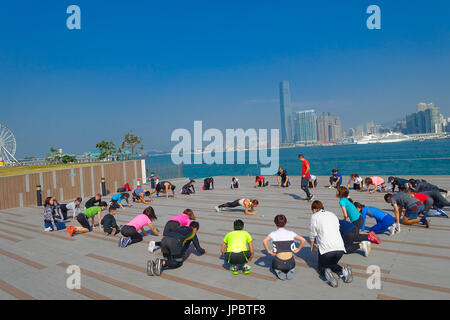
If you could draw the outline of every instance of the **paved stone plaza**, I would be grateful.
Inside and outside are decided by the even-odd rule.
[[[308,243],[296,257],[296,266],[294,279],[290,281],[281,281],[270,271],[271,257],[262,252],[262,241],[266,235],[275,229],[273,219],[276,214],[285,214],[288,219],[287,227],[305,237],[309,236],[310,203],[302,200],[305,196],[299,186],[300,177],[291,177],[293,184],[288,188],[278,188],[275,177],[269,177],[270,185],[265,188],[253,188],[254,177],[240,177],[241,189],[235,190],[229,189],[231,177],[216,177],[214,191],[201,191],[202,180],[196,183],[196,195],[188,196],[179,194],[181,187],[188,179],[175,179],[171,181],[177,186],[177,198],[168,200],[161,196],[155,199],[153,206],[158,217],[155,224],[161,232],[166,222],[173,216],[188,208],[193,210],[200,224],[199,236],[200,244],[207,249],[207,254],[198,257],[193,249],[181,269],[165,270],[161,277],[149,277],[146,273],[146,261],[160,256],[159,250],[152,254],[147,251],[148,241],[160,239],[155,236],[144,237],[144,241],[126,248],[118,248],[117,243],[119,236],[112,238],[97,232],[75,235],[72,239],[66,230],[54,232],[43,232],[43,207],[31,207],[0,210],[0,266],[1,270],[0,299],[187,299],[284,299],[450,299],[450,279],[448,272],[450,265],[450,219],[437,217],[430,218],[431,224],[429,229],[419,226],[402,226],[401,233],[393,236],[381,235],[381,245],[372,245],[371,255],[367,258],[360,252],[344,256],[341,261],[352,266],[355,280],[350,284],[345,284],[340,280],[338,288],[332,288],[320,279],[316,271],[317,253],[311,254]],[[219,252],[224,235],[232,230],[233,220],[241,218],[254,240],[255,252],[250,275],[233,275],[225,268]],[[242,197],[257,198],[260,202],[258,215],[245,217],[241,208],[217,213],[213,206]],[[326,209],[335,213],[339,218],[343,217],[333,190],[324,187],[328,177],[319,177],[319,187],[313,191],[315,198],[323,202]],[[353,200],[385,210],[392,214],[392,208],[382,200],[384,193],[370,194],[350,191],[350,196]],[[382,286],[380,290],[368,290],[366,282],[369,275],[365,272],[370,264],[381,267]],[[70,265],[78,265],[81,269],[81,290],[71,290],[66,287],[67,274],[65,269]],[[126,224],[146,206],[135,203],[131,208],[119,209],[116,218],[119,224]],[[424,177],[428,181],[450,190],[450,176],[437,177]],[[367,225],[374,225],[374,220],[369,218]],[[71,220],[70,225],[79,225]]]

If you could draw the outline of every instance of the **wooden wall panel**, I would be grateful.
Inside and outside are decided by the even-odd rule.
[[[29,174],[30,192],[28,192],[24,198],[26,199],[26,205],[29,206],[33,205],[33,206],[37,204],[36,187],[36,186],[40,184],[39,178],[39,174],[37,173],[32,173],[34,174]]]
[[[26,175],[21,175],[0,177],[0,209],[16,208],[20,206],[19,193],[23,193],[23,206],[34,206],[37,204],[36,195],[36,186],[41,184],[42,202],[44,202],[47,195],[47,190],[50,189],[50,195],[64,203],[71,201],[77,197],[81,196],[80,173],[80,168],[74,168],[74,186],[72,186],[71,169],[56,170],[56,189],[54,185],[53,171],[38,173],[29,173],[29,192],[26,191]],[[117,163],[104,164],[104,174],[108,195],[116,192],[115,186],[123,187],[124,175],[122,162],[115,162]],[[136,177],[134,166],[134,161],[125,161],[127,181],[133,189],[135,178],[142,178],[141,165],[141,161],[136,161],[137,171]],[[85,202],[92,194],[91,166],[82,168],[83,174],[84,200]],[[101,191],[100,184],[102,176],[101,165],[93,165],[94,194]],[[63,191],[64,199],[61,201],[60,187]],[[40,174],[42,174],[42,185],[40,179]]]
[[[130,186],[133,190],[134,186],[135,182],[134,183],[135,177],[134,166],[133,161],[127,161],[126,163],[125,161],[126,167],[126,173],[127,181],[125,182],[129,183]]]
[[[102,192],[101,188],[101,184],[102,174],[101,165],[97,165],[93,167],[94,169],[94,184],[96,192],[100,193]]]

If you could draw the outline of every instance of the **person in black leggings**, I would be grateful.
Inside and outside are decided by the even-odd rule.
[[[350,254],[360,249],[364,251],[366,258],[370,253],[371,247],[371,243],[368,237],[368,234],[360,234],[358,228],[354,224],[344,220],[339,220],[340,228],[340,232],[344,243],[346,254]]]
[[[237,200],[223,204],[220,205],[215,207],[216,211],[219,212],[224,208],[233,208],[237,207],[242,206],[245,208],[245,213],[246,215],[250,214],[251,215],[256,214],[259,212],[253,208],[259,205],[259,201],[255,199],[237,199]],[[250,211],[248,210],[250,207]]]
[[[182,214],[176,216],[169,220],[166,224],[163,232],[163,236],[167,236],[170,232],[174,231],[180,227],[183,226],[189,226],[191,222],[195,220],[196,219],[194,214],[192,210],[190,209],[185,209]],[[161,241],[155,242],[156,241],[151,241],[149,242],[149,246],[148,248],[149,252],[153,252],[156,248],[161,246]]]
[[[299,154],[298,157],[299,160],[302,164],[302,172],[301,185],[301,189],[305,192],[307,196],[306,201],[311,201],[314,197],[315,196],[311,194],[309,190],[310,170],[310,166],[308,161],[306,160],[302,154]]]
[[[190,182],[184,185],[182,188],[181,194],[185,194],[189,195],[195,193],[195,189],[194,184],[195,184],[195,180],[190,180]]]
[[[154,261],[149,260],[147,263],[147,274],[151,276],[155,275],[159,276],[164,268],[177,268],[181,267],[184,261],[184,255],[191,242],[193,243],[198,253],[202,255],[206,253],[206,249],[200,247],[199,241],[196,234],[199,228],[199,223],[195,221],[192,221],[189,227],[185,226],[180,227],[163,237],[161,244],[161,251],[165,259],[158,258]]]
[[[204,179],[203,190],[214,190],[214,179],[211,177]]]
[[[333,287],[338,287],[338,281],[332,272],[337,273],[342,280],[347,283],[351,282],[353,279],[351,268],[349,265],[341,266],[338,263],[345,252],[345,246],[340,231],[340,227],[339,220],[334,213],[324,210],[324,207],[321,201],[316,200],[312,204],[311,208],[313,213],[310,224],[310,241],[311,253],[314,252],[315,244],[317,243],[319,252],[318,257],[318,270],[321,275],[325,277],[329,284]]]
[[[446,190],[442,188],[427,182],[425,180],[417,179],[411,179],[409,180],[408,181],[408,185],[410,189],[417,193],[422,193],[431,191],[436,190],[440,192],[445,193],[448,197],[448,190]]]
[[[438,209],[441,209],[446,206],[450,206],[450,201],[449,201],[437,190],[434,190],[430,191],[426,191],[422,193],[426,195],[427,195],[433,199],[433,206]]]

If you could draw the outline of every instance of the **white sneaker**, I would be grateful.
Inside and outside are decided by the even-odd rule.
[[[45,232],[49,232],[52,231],[52,227],[48,227],[44,229]]]
[[[367,241],[363,241],[361,244],[361,248],[363,249],[365,257],[368,257],[370,255],[371,247],[371,242]]]
[[[353,280],[352,270],[350,265],[345,265],[342,270],[342,280],[346,283],[351,283]]]
[[[156,245],[155,246],[155,241],[151,241],[149,242],[148,251],[151,253],[153,253]]]
[[[400,233],[401,229],[400,230],[400,225],[401,224],[397,223],[393,225],[395,225],[395,233]]]
[[[389,227],[388,226],[389,236],[390,236],[394,235],[396,232],[396,230],[394,225],[393,225]]]
[[[217,206],[216,205],[215,209],[218,213],[219,212],[222,210]]]

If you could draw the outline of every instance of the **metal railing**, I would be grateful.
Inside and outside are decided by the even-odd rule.
[[[147,179],[149,179],[152,173],[156,176],[158,176],[160,180],[163,179],[179,178],[183,177],[183,166],[181,165],[160,166],[156,165],[157,166],[151,166],[151,165],[147,167]]]

